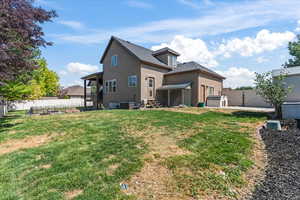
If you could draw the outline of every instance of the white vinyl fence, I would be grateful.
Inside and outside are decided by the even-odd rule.
[[[83,107],[84,105],[84,99],[52,99],[50,100],[35,100],[29,101],[11,102],[9,104],[9,110],[28,110],[32,107]],[[87,106],[92,106],[92,102],[87,102]]]
[[[0,118],[4,116],[6,114],[7,110],[7,106],[3,104],[0,104]]]
[[[222,94],[228,97],[228,106],[236,106],[255,107],[260,107],[271,108],[272,106],[270,104],[266,103],[264,99],[261,96],[257,95],[255,90],[239,90],[227,89],[223,89]]]

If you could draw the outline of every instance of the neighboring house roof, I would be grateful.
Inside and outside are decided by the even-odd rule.
[[[209,74],[217,77],[223,79],[225,79],[226,78],[217,73],[212,70],[209,69],[193,61],[190,62],[182,63],[180,63],[178,64],[176,68],[175,68],[171,71],[165,74],[165,75],[169,75],[179,73],[187,72],[192,71],[199,70],[203,72],[205,72]]]
[[[282,75],[288,75],[286,76],[293,75],[300,75],[300,66],[294,66],[296,67],[292,67],[284,68],[280,69],[272,70],[272,76],[275,77]]]
[[[74,85],[64,89],[66,92],[67,90],[66,95],[69,96],[84,96],[84,88],[82,86],[78,85]],[[91,89],[89,88],[87,88],[87,94],[88,96],[91,92]]]
[[[169,69],[172,69],[172,67],[165,64],[157,59],[154,55],[154,51],[132,43],[128,41],[123,40],[114,36],[112,36],[108,45],[102,57],[100,62],[103,63],[103,61],[108,50],[113,40],[117,41],[120,45],[127,49],[130,53],[140,60],[140,61],[152,64]]]

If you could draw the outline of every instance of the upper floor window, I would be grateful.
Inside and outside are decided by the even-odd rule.
[[[105,93],[112,93],[116,92],[116,86],[117,88],[116,81],[115,79],[113,80],[109,80],[105,81],[105,87],[104,89]]]
[[[118,64],[118,56],[117,55],[113,55],[111,58],[111,66],[117,66]]]
[[[168,65],[171,66],[176,67],[177,65],[177,57],[173,55],[169,55],[168,58]]]
[[[154,79],[153,78],[149,78],[148,83],[148,87],[150,87],[150,88],[154,86]]]
[[[128,76],[128,86],[131,87],[136,87],[137,85],[137,76],[135,75],[131,75],[133,76]]]

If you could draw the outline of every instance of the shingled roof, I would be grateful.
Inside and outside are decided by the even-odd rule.
[[[102,63],[111,44],[114,40],[116,41],[122,46],[126,49],[134,56],[141,61],[147,63],[162,67],[170,70],[171,71],[165,74],[166,75],[185,72],[197,70],[210,74],[218,78],[224,79],[226,78],[211,70],[193,61],[184,63],[179,63],[176,68],[167,65],[162,62],[155,57],[155,55],[159,54],[162,52],[168,51],[176,55],[180,55],[177,52],[169,48],[165,48],[155,51],[153,51],[144,47],[140,46],[116,37],[112,36],[106,48],[100,61],[100,63]]]
[[[200,64],[193,61],[190,62],[180,63],[179,63],[176,68],[175,68],[171,71],[165,74],[166,75],[168,75],[173,74],[186,72],[191,71],[200,70],[200,71],[208,73],[222,79],[224,79],[226,78],[217,73],[212,70],[209,69],[201,65]]]
[[[169,69],[172,69],[172,67],[165,64],[157,59],[154,55],[154,51],[151,50],[146,48],[132,43],[128,41],[123,40],[114,36],[112,36],[108,45],[102,57],[100,62],[103,63],[104,58],[109,48],[109,47],[113,40],[117,41],[120,45],[127,49],[133,56],[137,57],[140,61],[153,64],[156,65]]]

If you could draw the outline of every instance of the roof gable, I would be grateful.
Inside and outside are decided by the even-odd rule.
[[[110,47],[110,46],[113,41],[116,41],[123,47],[131,54],[141,61],[144,62],[166,68],[171,69],[173,68],[165,64],[160,61],[153,55],[154,51],[132,43],[113,36],[112,36],[104,52],[100,61],[100,63],[103,63],[103,61]]]

